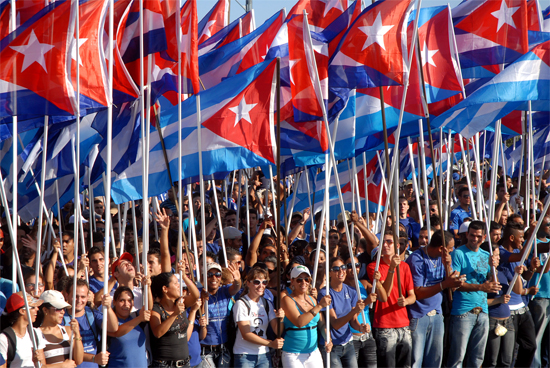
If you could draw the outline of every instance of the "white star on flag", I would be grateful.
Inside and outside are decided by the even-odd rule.
[[[40,43],[37,38],[33,29],[31,32],[27,45],[15,46],[10,46],[10,48],[24,55],[24,58],[21,72],[25,71],[24,70],[35,62],[41,65],[47,74],[46,62],[44,56],[44,55],[54,47],[53,45],[45,44]]]
[[[77,56],[76,54],[75,41],[77,40],[73,39],[73,41],[71,45],[71,56],[72,60],[76,61]],[[82,45],[89,39],[86,38],[80,38],[78,41],[78,51]],[[82,60],[82,58],[78,54],[79,64],[81,66],[83,65]]]
[[[494,17],[498,19],[497,33],[503,25],[507,24],[515,28],[516,28],[514,21],[512,17],[514,14],[520,7],[516,7],[508,8],[505,0],[502,0],[501,6],[499,10],[491,13]]]
[[[294,67],[301,59],[296,59],[294,60],[289,60],[289,72],[290,76],[291,84],[295,84],[294,83],[293,77],[292,70]]]
[[[371,45],[375,43],[379,44],[379,46],[385,50],[384,37],[386,33],[394,27],[393,25],[386,26],[382,25],[381,15],[379,11],[374,22],[371,26],[357,27],[368,37],[363,46],[362,51]]]
[[[242,99],[239,103],[239,105],[231,108],[229,108],[229,110],[236,114],[235,120],[234,127],[238,124],[240,120],[244,119],[244,120],[248,121],[249,124],[252,124],[251,119],[249,112],[258,104],[247,104],[245,100],[245,99],[244,95]]]
[[[439,51],[438,49],[434,50],[430,50],[428,49],[425,41],[424,40],[423,49],[421,50],[422,60],[422,66],[424,67],[425,64],[428,63],[433,66],[436,67],[436,65],[434,61],[433,60],[433,56]]]
[[[330,10],[334,8],[335,8],[343,12],[344,10],[342,7],[342,5],[341,0],[324,0],[325,6],[323,17],[325,17]]]
[[[207,24],[206,24],[202,34],[201,34],[199,38],[203,36],[204,35],[208,36],[206,37],[210,37],[212,36],[210,28],[212,26],[216,23],[216,20],[210,20],[212,21],[208,21]]]

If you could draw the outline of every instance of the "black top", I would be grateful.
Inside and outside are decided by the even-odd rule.
[[[184,312],[178,316],[168,331],[161,337],[157,339],[151,332],[151,345],[153,357],[153,360],[170,361],[184,360],[189,357],[189,353],[187,335],[187,329],[189,325],[189,322]],[[170,316],[160,304],[155,302],[152,310],[156,312],[161,316],[161,322],[164,322]]]

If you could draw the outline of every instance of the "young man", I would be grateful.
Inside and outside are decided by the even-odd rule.
[[[89,288],[94,294],[103,288],[104,284],[104,263],[105,263],[103,250],[97,247],[92,247],[88,253],[88,257],[90,261],[90,267],[93,271],[93,275],[89,277]],[[114,288],[116,289],[117,285],[115,284]]]
[[[412,336],[412,367],[440,367],[443,362],[444,329],[443,310],[442,312],[443,292],[447,289],[453,289],[462,286],[462,275],[455,271],[446,278],[446,267],[450,267],[452,262],[450,254],[454,248],[454,240],[452,234],[445,232],[445,248],[443,244],[443,240],[440,230],[432,235],[431,241],[428,245],[413,252],[406,261],[410,268],[414,285],[415,294],[417,298],[417,302],[407,308],[411,317],[410,327]]]
[[[413,282],[409,266],[405,262],[401,262],[400,256],[395,253],[393,235],[392,231],[386,231],[381,249],[382,255],[379,271],[381,275],[380,284],[376,287],[383,287],[386,292],[387,299],[383,300],[380,295],[375,307],[373,324],[375,337],[377,344],[378,365],[384,367],[411,366],[412,343],[406,306],[415,303],[416,299]],[[373,280],[376,265],[373,261],[367,268],[369,279]],[[400,266],[401,290],[401,297],[399,292],[396,271],[396,266]]]
[[[226,247],[234,248],[235,249],[240,252],[242,251],[242,234],[237,228],[229,226],[228,226],[223,229],[222,234],[224,238]]]
[[[466,217],[472,217],[470,206],[471,200],[468,187],[465,186],[460,188],[457,194],[459,206],[451,211],[449,228],[454,232],[455,238],[457,238],[460,227]]]
[[[462,275],[466,275],[464,284],[454,292],[451,314],[450,327],[450,349],[448,357],[447,367],[460,367],[464,365],[470,367],[480,367],[484,360],[485,348],[487,340],[489,325],[487,297],[487,293],[497,293],[501,288],[500,284],[492,279],[491,265],[496,264],[495,259],[491,258],[488,252],[480,249],[485,237],[485,224],[480,221],[472,221],[469,226],[467,236],[468,240],[466,244],[457,248],[452,254],[452,269]],[[469,358],[464,361],[465,357]]]

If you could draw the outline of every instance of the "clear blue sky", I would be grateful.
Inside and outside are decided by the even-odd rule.
[[[285,7],[288,12],[297,1],[298,0],[253,0],[253,7],[255,12],[256,26],[260,25],[272,15],[276,12]],[[198,12],[198,19],[200,21],[216,2],[216,0],[197,0]],[[422,7],[440,6],[449,3],[452,8],[456,6],[462,1],[458,0],[451,0],[447,1],[441,0],[422,0]],[[231,21],[244,14],[243,8],[238,4],[236,0],[230,0],[231,4],[230,15]],[[546,9],[550,4],[550,0],[539,0],[542,9]],[[246,0],[237,0],[245,7]],[[366,0],[364,4],[369,5],[372,1]],[[350,4],[353,1],[348,0]]]

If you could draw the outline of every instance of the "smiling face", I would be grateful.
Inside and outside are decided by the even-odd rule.
[[[301,294],[305,294],[308,293],[311,281],[311,277],[306,273],[305,272],[300,274],[297,278],[291,279],[291,288],[292,288],[297,292]]]
[[[132,309],[134,305],[134,300],[129,292],[122,292],[117,300],[114,301],[114,307],[117,317],[124,319],[127,319],[130,315]]]

